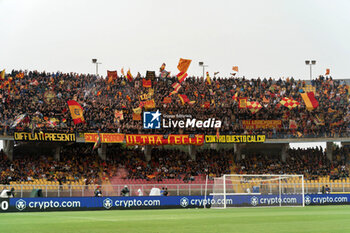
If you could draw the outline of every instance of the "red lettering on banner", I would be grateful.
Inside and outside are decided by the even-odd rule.
[[[127,145],[131,146],[132,145],[175,145],[202,145],[204,142],[204,135],[195,135],[194,138],[189,138],[189,135],[168,135],[168,139],[165,139],[163,135],[126,135],[126,141]]]
[[[101,143],[123,143],[124,139],[124,134],[110,133],[100,133],[101,139]],[[97,140],[98,134],[96,133],[86,133],[84,134],[85,142],[95,143]]]

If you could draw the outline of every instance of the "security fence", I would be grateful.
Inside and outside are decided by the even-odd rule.
[[[94,196],[94,190],[99,186],[102,192],[102,196],[121,196],[121,190],[126,186],[122,185],[44,185],[17,184],[15,185],[0,185],[1,190],[5,188],[8,189],[14,188],[15,197],[57,197],[90,197]],[[148,197],[152,188],[160,188],[158,189],[166,188],[170,196],[180,196],[201,195],[205,195],[205,184],[131,184],[127,186],[130,192],[129,193],[130,196],[139,196],[140,194],[139,189],[143,195]],[[208,184],[207,189],[208,189],[207,193],[212,192],[212,184]]]
[[[15,197],[59,197],[90,197],[94,196],[94,190],[99,186],[101,187],[102,195],[105,196],[121,196],[121,191],[124,187],[124,185],[41,185],[19,184],[14,185],[0,185],[0,190],[14,188]],[[127,186],[130,192],[129,193],[130,196],[139,196],[140,194],[139,189],[143,196],[149,196],[152,188],[160,188],[158,189],[166,188],[170,196],[180,196],[203,195],[212,193],[214,184],[208,184],[207,188],[205,183],[201,184],[131,184]],[[350,182],[340,182],[336,183],[330,182],[323,183],[319,182],[315,183],[310,183],[306,182],[304,185],[305,194],[314,194],[323,192],[323,187],[329,186],[331,193],[345,193],[350,192]],[[289,183],[287,184],[281,184],[283,194],[284,193],[297,193],[300,189],[302,183]],[[277,188],[275,184],[271,184],[266,190],[267,194]],[[232,184],[232,189],[236,189],[233,186],[238,184]]]

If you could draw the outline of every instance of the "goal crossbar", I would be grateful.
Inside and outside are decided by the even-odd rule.
[[[280,206],[305,206],[304,201],[304,175],[280,174],[256,174],[258,175],[250,174],[226,174],[221,177],[217,177],[213,178],[214,183],[211,192],[208,190],[210,196],[214,199],[212,203],[223,203],[213,205],[211,206],[216,208],[239,207]]]

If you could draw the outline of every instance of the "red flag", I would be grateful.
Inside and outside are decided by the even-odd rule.
[[[107,70],[108,83],[112,83],[116,78],[117,80],[117,71],[109,71]]]
[[[233,65],[232,70],[238,72],[238,66],[234,66]]]
[[[172,102],[172,98],[170,97],[164,97],[163,102],[164,103],[166,103],[167,104]]]
[[[178,94],[179,97],[183,105],[186,103],[190,102],[190,101],[187,96],[187,95],[182,94]]]
[[[130,71],[130,68],[127,73],[127,80],[128,78],[129,82],[132,82],[133,81],[133,77]]]
[[[74,124],[85,123],[85,121],[83,115],[83,109],[80,104],[73,100],[68,100],[70,101],[67,101]]]
[[[132,114],[133,120],[134,121],[141,121],[141,114],[134,113]]]
[[[192,60],[180,58],[179,62],[177,67],[180,72],[182,73],[186,73],[190,65]]]
[[[201,107],[208,109],[210,108],[210,103],[211,102],[208,101],[204,102],[204,103]]]
[[[144,100],[143,106],[147,109],[151,109],[155,108],[155,103],[154,99],[149,100],[145,101]]]
[[[329,75],[330,73],[330,69],[328,68],[327,67],[325,75]]]
[[[153,81],[144,79],[142,80],[143,84],[143,87],[147,88],[151,88],[152,86],[152,82]]]

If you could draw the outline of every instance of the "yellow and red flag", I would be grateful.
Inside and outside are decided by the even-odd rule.
[[[174,87],[174,91],[173,91],[169,94],[170,96],[174,94],[177,94],[179,90],[181,87],[182,86],[178,83],[173,83],[175,84],[172,84],[173,89]]]
[[[119,121],[124,119],[123,112],[122,110],[115,110],[114,113],[115,122],[119,122]]]
[[[302,99],[303,99],[305,104],[308,111],[312,111],[313,110],[319,106],[319,104],[315,97],[314,92],[309,92],[305,93],[301,93]]]
[[[187,77],[187,73],[181,72],[178,74],[177,75],[179,83],[182,83],[185,79]]]
[[[258,112],[262,107],[260,103],[255,101],[247,101],[247,105],[246,105],[249,110],[254,114]]]
[[[218,141],[220,137],[220,135],[219,128],[217,128],[216,135]]]
[[[186,103],[190,102],[190,101],[187,96],[187,95],[182,94],[178,94],[179,97],[183,105]]]
[[[330,69],[328,68],[327,67],[325,75],[329,75],[330,73]]]
[[[239,107],[241,109],[247,108],[247,97],[240,97],[238,102],[239,104],[238,108]]]
[[[298,127],[298,126],[295,120],[290,119],[289,122],[289,128],[292,129],[297,129]]]
[[[97,132],[97,138],[95,144],[94,142],[93,150],[94,150],[100,147],[102,142],[101,139],[101,137],[99,132]]]
[[[208,101],[204,102],[204,104],[200,107],[204,108],[209,109],[211,104],[209,103],[211,102]]]
[[[128,78],[129,82],[132,82],[133,81],[133,77],[130,71],[130,68],[127,73],[127,80]]]
[[[232,70],[238,72],[238,66],[234,66],[233,65]]]
[[[168,104],[172,102],[172,98],[170,97],[164,97],[163,102],[163,103]]]
[[[5,79],[5,70],[4,68],[0,75],[0,79],[3,80]]]
[[[132,115],[133,121],[141,121],[141,114],[133,113]]]
[[[83,109],[79,103],[73,100],[68,100],[70,101],[67,101],[68,106],[71,114],[71,116],[75,125],[81,123],[85,123],[85,121],[83,115]]]
[[[178,83],[176,82],[172,84],[172,86],[175,90],[179,90],[180,87],[181,89],[181,85]]]
[[[280,101],[280,105],[281,104],[286,107],[290,109],[292,109],[298,106],[299,104],[300,106],[300,103],[290,98],[285,97]]]
[[[167,64],[163,63],[160,68],[160,72],[161,72],[165,69],[166,65]]]
[[[179,62],[177,67],[181,74],[182,73],[186,73],[190,65],[192,60],[180,58]]]
[[[135,109],[134,107],[133,112],[137,114],[141,114],[142,112],[142,108],[140,107],[136,108]]]
[[[263,98],[263,103],[267,103],[268,105],[269,101],[264,95]]]
[[[206,72],[206,84],[211,85],[211,80],[209,74],[209,72]]]
[[[238,100],[238,92],[236,92],[232,97],[233,100],[236,101]]]
[[[155,108],[155,103],[154,99],[150,99],[152,100],[148,100],[144,102],[143,106],[147,109],[151,109]]]
[[[24,73],[22,72],[19,73],[15,75],[17,76],[14,77],[19,78],[21,79],[24,78]]]
[[[324,119],[317,115],[315,115],[314,122],[316,125],[325,125],[324,120]]]

